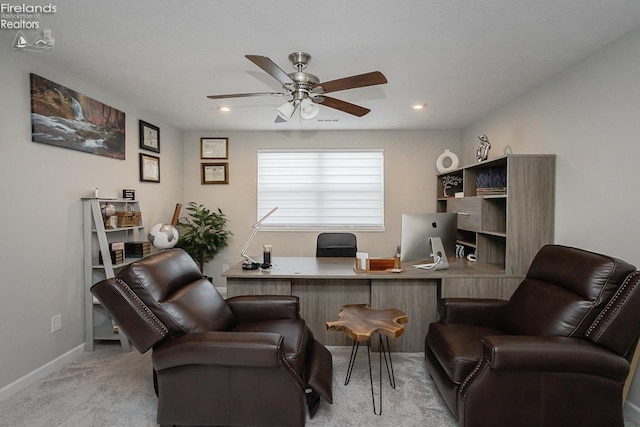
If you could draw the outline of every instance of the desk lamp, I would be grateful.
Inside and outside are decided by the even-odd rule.
[[[256,222],[253,226],[253,230],[248,240],[242,250],[241,255],[244,259],[242,264],[242,268],[246,270],[254,270],[260,267],[265,268],[269,268],[272,264],[264,263],[260,263],[256,261],[246,254],[246,252],[255,237],[262,226],[264,221],[278,209],[278,207],[275,207],[265,215]]]

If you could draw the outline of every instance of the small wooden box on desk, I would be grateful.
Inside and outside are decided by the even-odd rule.
[[[359,272],[392,271],[390,270],[398,271],[402,271],[401,263],[399,257],[394,257],[392,258],[365,258],[367,259],[356,258],[355,263],[355,271]],[[364,260],[364,269],[363,266],[363,262]]]

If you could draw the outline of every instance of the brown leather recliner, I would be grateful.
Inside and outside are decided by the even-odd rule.
[[[240,296],[224,300],[212,284],[204,278],[191,257],[181,249],[172,249],[149,256],[124,268],[115,278],[104,280],[92,286],[91,291],[112,316],[141,354],[153,347],[152,361],[155,375],[158,406],[157,422],[162,425],[258,425],[303,426],[306,420],[306,405],[312,416],[321,397],[332,403],[332,358],[328,350],[314,338],[299,314],[298,298],[293,296]]]
[[[439,302],[441,321],[430,324],[425,343],[425,356],[427,368],[452,413],[463,427],[496,426],[563,426],[623,426],[622,401],[623,389],[640,331],[640,274],[632,265],[614,258],[564,246],[548,245],[540,250],[533,261],[527,275],[509,301],[490,299],[444,299]]]

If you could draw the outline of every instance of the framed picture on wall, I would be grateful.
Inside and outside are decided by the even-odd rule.
[[[140,153],[139,163],[140,177],[140,181],[145,182],[151,182],[160,183],[160,158],[156,156]]]
[[[201,138],[201,159],[228,159],[228,138]]]
[[[228,163],[202,163],[201,166],[201,184],[229,184],[229,176]]]
[[[30,74],[31,98],[31,129],[33,142],[75,150],[121,160],[125,160],[125,113],[64,86],[34,74]]]
[[[160,152],[160,130],[158,127],[141,120],[139,120],[139,128],[140,148],[158,153]]]

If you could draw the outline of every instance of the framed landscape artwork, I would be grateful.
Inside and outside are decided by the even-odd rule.
[[[30,76],[32,141],[123,160],[125,159],[125,113],[77,92],[32,73]]]

